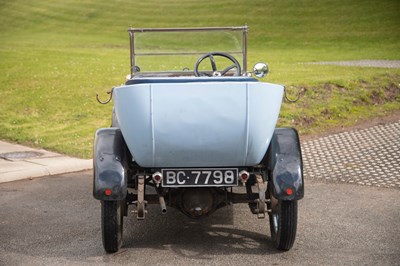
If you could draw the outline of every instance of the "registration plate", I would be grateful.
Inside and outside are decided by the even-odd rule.
[[[224,186],[238,186],[238,168],[229,168],[207,169],[201,168],[199,169],[162,169],[162,173],[163,177],[162,186],[165,187],[189,187]]]

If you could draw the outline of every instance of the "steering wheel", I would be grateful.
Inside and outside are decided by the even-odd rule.
[[[223,52],[211,52],[200,57],[195,64],[194,69],[194,73],[196,77],[205,76],[222,76],[226,75],[227,72],[234,68],[236,68],[236,72],[233,76],[240,76],[241,74],[241,68],[239,62],[232,56],[227,53]],[[233,64],[220,71],[217,68],[214,58],[216,56],[223,57],[229,59]],[[199,65],[208,57],[211,63],[212,73],[206,72],[205,71],[201,72],[199,70]]]

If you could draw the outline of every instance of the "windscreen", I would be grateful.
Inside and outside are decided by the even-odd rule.
[[[133,72],[156,72],[193,71],[194,66],[198,59],[203,55],[212,52],[224,52],[229,54],[236,58],[242,66],[243,61],[243,37],[244,35],[242,30],[226,30],[194,31],[182,29],[181,31],[177,30],[173,31],[135,31],[130,33],[133,34],[133,48],[132,57]],[[211,70],[210,64],[205,63],[200,65],[200,70]],[[219,58],[220,61],[229,60],[224,58]]]

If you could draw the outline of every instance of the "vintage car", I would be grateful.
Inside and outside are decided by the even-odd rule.
[[[258,81],[269,71],[266,63],[256,63],[251,72],[247,68],[247,26],[235,27],[181,28],[129,28],[131,72],[124,85],[113,87],[107,101],[97,100],[102,103],[114,102],[111,127],[98,129],[95,134],[94,149],[94,173],[93,192],[94,198],[101,201],[101,224],[103,244],[106,252],[111,253],[118,251],[122,244],[123,218],[128,215],[128,206],[132,205],[133,212],[139,220],[146,219],[147,204],[160,204],[160,214],[165,214],[168,208],[176,208],[189,217],[195,219],[206,217],[219,208],[237,203],[247,203],[251,212],[261,218],[269,217],[271,238],[278,250],[289,250],[295,241],[297,222],[297,201],[304,196],[302,161],[298,132],[292,128],[276,128],[277,121],[284,93],[285,86]],[[146,187],[153,189],[154,193],[148,193]]]

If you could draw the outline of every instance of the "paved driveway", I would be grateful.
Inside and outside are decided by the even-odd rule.
[[[123,249],[119,253],[112,255],[105,254],[101,243],[100,222],[100,204],[91,197],[91,172],[86,172],[39,179],[0,184],[1,221],[0,226],[0,265],[117,265],[121,264],[144,265],[344,265],[398,265],[400,258],[400,190],[391,188],[382,188],[341,184],[333,184],[309,180],[306,184],[306,195],[299,205],[299,219],[297,239],[292,250],[284,253],[278,252],[271,244],[267,220],[259,220],[249,213],[248,207],[244,204],[218,210],[210,218],[195,222],[173,209],[168,209],[167,215],[161,215],[158,206],[150,206],[147,220],[138,222],[131,215],[125,220],[124,243]]]
[[[100,221],[100,204],[91,197],[92,172],[85,172],[0,184],[0,236],[0,265],[117,265],[121,264],[144,265],[333,265],[400,265],[400,204],[398,143],[399,137],[392,139],[386,135],[399,134],[398,123],[393,125],[374,127],[366,131],[357,131],[329,136],[304,143],[306,197],[299,203],[298,235],[294,246],[289,252],[277,252],[271,242],[267,220],[259,220],[251,214],[245,204],[220,209],[209,218],[194,222],[170,207],[166,215],[161,215],[158,206],[150,206],[147,220],[138,222],[131,215],[125,220],[124,245],[120,253],[109,255],[105,254],[101,244]],[[370,157],[363,156],[384,157],[381,164],[374,164]],[[379,171],[379,175],[374,177],[372,170]]]
[[[302,146],[304,162],[305,175],[307,179],[311,179],[324,180],[330,182],[336,182],[381,187],[388,187],[400,189],[400,121],[392,123],[374,126],[366,129],[358,130],[335,134],[306,142]]]

